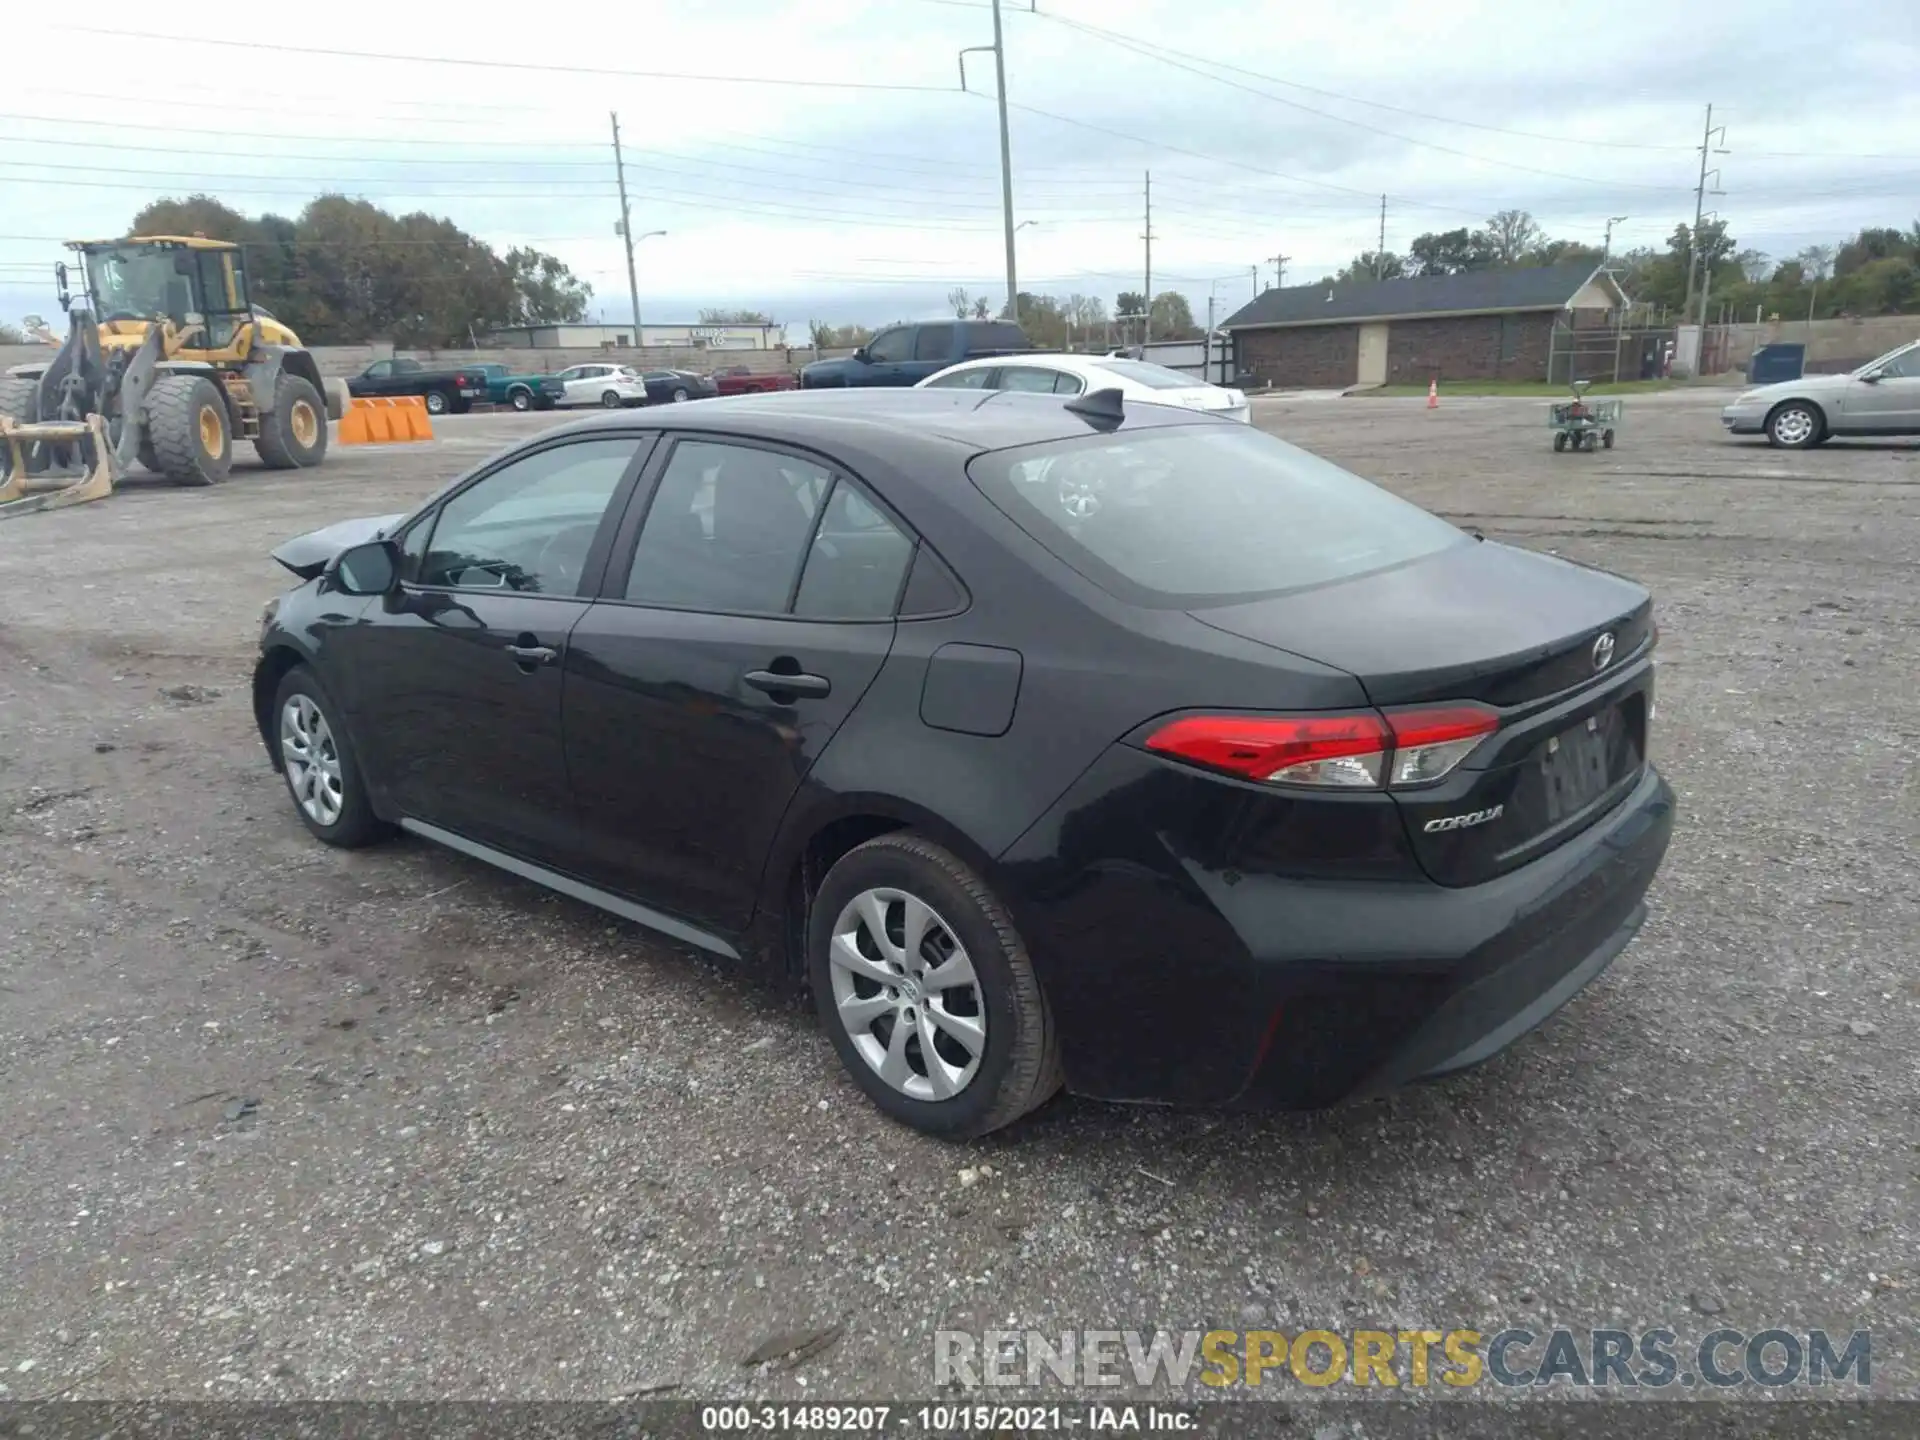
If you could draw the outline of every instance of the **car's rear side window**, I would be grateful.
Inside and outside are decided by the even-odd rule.
[[[1027,349],[1030,343],[1019,326],[1010,322],[983,322],[965,326],[965,350],[970,354],[990,351]]]
[[[1148,606],[1181,608],[1220,603],[1332,582],[1405,562],[1465,541],[1464,532],[1333,464],[1248,426],[1208,424],[1085,437],[981,455],[968,467],[971,478],[995,505],[1066,564],[1112,593]]]

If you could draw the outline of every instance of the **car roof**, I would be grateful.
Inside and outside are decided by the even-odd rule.
[[[789,442],[830,451],[838,445],[870,451],[887,449],[887,439],[938,443],[970,454],[1096,434],[1095,422],[1068,409],[1065,397],[998,391],[834,388],[768,392],[702,401],[696,405],[650,409],[641,416],[611,412],[576,421],[543,434],[590,433],[607,427],[735,433],[744,437]],[[1129,431],[1185,425],[1228,423],[1207,414],[1136,402],[1126,409],[1119,429]]]
[[[1112,369],[1102,362],[1111,359],[1126,359],[1130,357],[1095,356],[1071,352],[1051,352],[1035,351],[1006,355],[984,356],[961,361],[945,368],[938,374],[1011,366],[1034,366],[1054,368],[1086,378],[1111,377],[1113,385],[1118,386],[1129,379],[1123,373]],[[1130,363],[1154,365],[1157,369],[1170,369],[1151,361],[1133,361]],[[1209,383],[1193,376],[1193,384],[1198,387]]]

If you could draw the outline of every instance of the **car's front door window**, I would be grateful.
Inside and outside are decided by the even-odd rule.
[[[895,363],[907,360],[912,352],[915,331],[910,327],[898,327],[879,333],[869,344],[868,353],[871,360],[876,363]]]
[[[1877,374],[1883,379],[1908,379],[1920,377],[1920,348],[1913,348],[1897,354],[1879,367]]]
[[[386,378],[393,373],[393,365],[391,361],[381,361],[369,366],[365,372],[366,378],[377,379]]]
[[[677,444],[660,478],[638,541],[624,595],[628,601],[664,607],[741,614],[785,613],[823,502],[834,477],[824,467],[794,455],[748,446],[706,441],[684,441]]]
[[[635,435],[572,442],[527,455],[502,467],[444,502],[418,570],[418,584],[433,588],[497,590],[560,596],[578,595],[588,552],[608,505],[642,441]]]

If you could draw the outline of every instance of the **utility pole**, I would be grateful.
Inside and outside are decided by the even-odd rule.
[[[1283,288],[1284,265],[1292,258],[1281,254],[1273,257],[1268,257],[1270,263],[1274,264],[1276,268],[1276,278],[1275,289]]]
[[[629,204],[624,179],[624,168],[617,112],[610,112],[613,145],[616,161],[616,173],[621,211],[619,230],[624,244],[632,310],[632,342],[635,349],[640,349],[642,340],[641,321]]]
[[[1612,230],[1617,223],[1620,223],[1631,217],[1623,216],[1614,216],[1607,219],[1603,244],[1603,267],[1610,258]]]
[[[1381,197],[1378,241],[1375,254],[1374,277],[1377,281],[1382,278],[1381,271],[1384,263],[1386,224],[1387,196],[1383,193]]]
[[[1258,273],[1258,265],[1250,266],[1254,298],[1257,299],[1261,292]]]
[[[967,88],[965,62],[967,54],[991,49],[995,61],[1002,186],[1006,284],[1007,294],[1005,315],[1017,323],[1020,319],[1017,306],[1018,295],[1009,126],[1001,6],[1001,0],[992,0],[993,45],[968,47],[959,52],[960,75],[963,91]]]
[[[1700,153],[1701,157],[1698,184],[1696,190],[1696,217],[1690,237],[1689,270],[1683,316],[1691,309],[1696,287],[1696,274],[1701,256],[1700,231],[1705,213],[1704,201],[1708,193],[1709,177],[1718,184],[1719,170],[1709,171],[1709,158],[1712,153],[1729,154],[1725,148],[1714,149],[1715,134],[1724,142],[1726,128],[1713,126],[1713,108],[1710,103],[1706,108],[1706,121]],[[1700,322],[1704,325],[1705,312],[1703,303]],[[1725,193],[1716,189],[1710,193],[1718,195]]]
[[[1143,344],[1151,341],[1152,272],[1151,248],[1152,244],[1151,201],[1151,178],[1149,170],[1145,175],[1145,228],[1142,236],[1145,246],[1144,308],[1146,313],[1143,325]]]

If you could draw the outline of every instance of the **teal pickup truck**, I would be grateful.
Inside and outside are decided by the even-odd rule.
[[[517,411],[552,409],[565,395],[565,385],[553,375],[533,374],[514,374],[506,364],[490,362],[466,368],[482,373],[486,379],[488,401],[495,406],[507,406]]]

